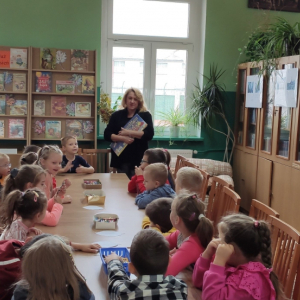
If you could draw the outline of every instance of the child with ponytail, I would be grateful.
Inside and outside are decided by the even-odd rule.
[[[10,192],[15,190],[19,190],[23,192],[28,189],[36,187],[45,192],[46,171],[41,167],[37,165],[23,165],[19,170],[15,168],[11,170],[10,174],[7,179],[3,190],[2,199],[4,200]],[[63,209],[61,196],[64,194],[55,195],[55,196],[48,200],[47,209],[45,217],[41,223],[48,226],[56,226],[60,219]]]
[[[213,300],[234,299],[253,300],[257,299],[266,300],[271,300],[280,299],[281,293],[277,276],[272,271],[271,234],[268,225],[265,221],[257,221],[248,216],[240,214],[234,214],[223,217],[218,225],[219,235],[219,239],[215,239],[209,243],[206,249],[198,259],[193,274],[193,282],[196,287],[202,288],[202,300]],[[213,262],[211,263],[214,254],[215,256]]]
[[[198,198],[196,194],[188,194],[183,192],[176,196],[172,204],[170,217],[172,224],[177,230],[176,232],[172,233],[168,236],[166,238],[169,243],[170,251],[172,257],[167,270],[166,275],[171,275],[175,276],[183,269],[195,263],[199,256],[204,250],[210,242],[213,236],[213,227],[211,221],[204,216],[204,209],[205,207],[202,201]]]
[[[1,235],[0,240],[5,240],[16,239],[21,241],[25,241],[28,236],[41,234],[41,231],[35,228],[34,227],[36,223],[40,223],[44,218],[46,213],[47,207],[47,199],[45,194],[37,188],[33,188],[35,189],[30,189],[23,192],[16,190],[8,194],[1,206],[2,208],[1,216],[2,218],[2,222],[5,226],[5,229]]]

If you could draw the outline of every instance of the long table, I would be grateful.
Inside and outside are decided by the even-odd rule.
[[[70,179],[72,184],[66,193],[71,195],[73,199],[72,204],[64,204],[64,208],[62,216],[58,225],[54,227],[38,226],[42,231],[46,233],[61,235],[67,237],[70,241],[84,243],[92,243],[99,242],[100,246],[102,241],[113,241],[120,247],[130,247],[134,235],[141,230],[141,223],[144,216],[144,210],[138,210],[134,202],[135,194],[131,194],[127,193],[128,177],[124,174],[110,173],[112,174],[101,173],[99,174],[93,174],[83,175],[71,174],[67,176],[57,176],[57,186],[60,186],[61,182],[66,178]],[[99,254],[83,253],[79,251],[75,251],[73,255],[76,265],[81,273],[86,278],[88,286],[93,292],[97,300],[109,299],[107,291],[107,276],[104,272]],[[106,195],[105,205],[103,210],[87,210],[83,208],[87,204],[84,198],[82,184],[84,179],[99,179],[102,184],[102,188]],[[100,236],[95,233],[99,231],[94,229],[93,219],[93,215],[100,212],[117,214],[119,218],[117,231],[123,234],[115,237],[108,237]],[[178,275],[185,280],[189,286],[189,299],[200,299],[200,291],[192,287],[190,275],[184,272]]]

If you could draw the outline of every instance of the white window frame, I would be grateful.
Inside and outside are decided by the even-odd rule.
[[[183,49],[188,51],[186,70],[186,105],[187,109],[191,106],[191,101],[190,97],[193,89],[193,85],[198,80],[202,85],[202,77],[204,66],[204,44],[206,16],[206,0],[153,0],[156,1],[169,2],[190,3],[189,28],[188,38],[161,37],[153,36],[143,36],[112,34],[113,20],[113,0],[102,0],[101,39],[101,49],[100,74],[101,86],[104,91],[110,93],[112,86],[112,49],[114,46],[127,47],[142,47],[145,49],[144,56],[144,88],[143,92],[148,108],[154,113],[154,100],[156,67],[156,49]],[[196,131],[196,135],[200,136],[200,129]],[[145,70],[151,70],[151,74],[145,72]]]

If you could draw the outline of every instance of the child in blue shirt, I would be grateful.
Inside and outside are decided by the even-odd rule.
[[[62,149],[64,153],[62,163],[62,169],[60,169],[59,173],[94,173],[94,168],[88,164],[85,160],[85,159],[78,155],[76,155],[78,151],[78,144],[76,136],[65,136],[65,137],[61,139]]]
[[[137,196],[135,202],[140,209],[146,208],[146,206],[154,200],[163,197],[167,197],[171,198],[175,196],[175,192],[170,185],[166,184],[165,183],[168,177],[168,171],[166,165],[162,163],[155,163],[147,166],[144,170],[143,177],[144,175],[144,185],[147,190]]]

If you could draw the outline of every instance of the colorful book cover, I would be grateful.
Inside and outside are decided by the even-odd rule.
[[[0,68],[10,68],[10,51],[4,50],[0,50]]]
[[[73,81],[56,81],[56,92],[59,93],[74,94],[75,89],[75,85]]]
[[[49,72],[36,72],[36,92],[51,92],[52,90],[52,74]]]
[[[24,138],[25,126],[25,120],[23,119],[10,119],[8,120],[9,126],[9,138]]]
[[[27,67],[27,49],[10,48],[10,68],[15,68],[26,69]]]
[[[45,100],[34,100],[34,115],[45,116]]]
[[[93,94],[95,93],[94,82],[94,76],[82,76],[82,90],[83,94]]]
[[[75,116],[78,117],[91,117],[91,103],[89,102],[76,102],[75,105]]]
[[[10,105],[10,115],[27,115],[27,100],[15,100],[15,102],[14,103]]]
[[[0,91],[4,91],[4,74],[2,74],[4,73],[0,74]]]
[[[0,95],[0,115],[5,115],[6,113],[6,102],[5,95]]]
[[[66,97],[57,96],[53,96],[52,98],[51,96],[51,116],[66,116]]]
[[[61,121],[53,121],[47,120],[46,123],[45,137],[49,139],[60,139],[61,137]]]
[[[39,120],[35,120],[34,125],[34,132],[38,134],[38,135],[46,133],[45,132],[45,120],[43,119]]]
[[[13,73],[13,91],[16,92],[26,92],[26,74]]]
[[[89,51],[87,50],[79,50],[71,49],[71,70],[88,71],[89,59]]]
[[[124,126],[125,129],[137,131],[141,131],[147,127],[147,123],[137,114]],[[117,156],[119,156],[126,147],[129,144],[127,144],[123,142],[113,142],[115,143],[111,143],[110,146]]]
[[[5,129],[4,120],[0,120],[0,138],[4,138],[5,136],[4,131],[5,133]]]
[[[66,135],[77,136],[78,139],[83,139],[83,125],[82,120],[66,120]]]
[[[75,116],[75,104],[76,103],[73,102],[69,103],[66,107],[66,112],[68,116]]]
[[[52,48],[40,48],[40,63],[41,69],[53,69],[55,68],[56,60],[56,49]]]

